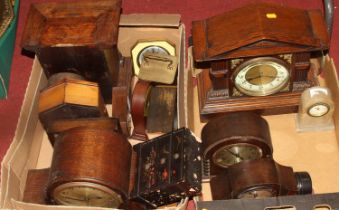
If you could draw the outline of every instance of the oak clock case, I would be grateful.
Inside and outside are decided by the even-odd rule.
[[[127,199],[129,184],[129,174],[130,168],[132,147],[122,134],[115,132],[110,129],[105,129],[78,127],[65,132],[62,138],[60,138],[55,142],[52,163],[50,170],[49,179],[47,185],[47,199],[53,204],[79,206],[92,206],[116,208],[123,206]]]
[[[82,75],[86,79],[93,82],[98,82],[102,93],[106,103],[111,103],[112,91],[112,86],[116,86],[119,73],[119,53],[117,47],[118,30],[121,8],[121,0],[110,1],[100,0],[98,1],[86,1],[81,3],[75,2],[69,2],[61,4],[49,3],[32,4],[26,22],[21,42],[21,46],[27,50],[36,53],[37,57],[41,64],[47,78],[61,71],[65,71]]]
[[[251,112],[236,112],[232,113],[229,113],[211,120],[203,127],[201,135],[202,139],[202,149],[204,160],[204,175],[208,177],[217,175],[232,165],[240,163],[243,161],[254,160],[271,157],[273,150],[268,123],[258,114]]]
[[[299,99],[302,91],[316,84],[316,76],[319,70],[311,66],[310,59],[327,50],[329,43],[325,23],[320,11],[313,10],[309,11],[265,3],[258,3],[240,8],[200,21],[194,21],[192,27],[193,53],[196,68],[204,69],[198,76],[198,89],[200,112],[203,120],[219,113],[239,111],[257,110],[263,114],[275,114],[296,112],[299,104]],[[245,21],[243,17],[251,21]]]

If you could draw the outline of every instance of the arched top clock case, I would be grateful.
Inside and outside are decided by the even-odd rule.
[[[308,11],[279,5],[263,3],[255,3],[235,10],[211,17],[205,20],[193,22],[192,31],[194,48],[193,49],[194,57],[197,62],[210,61],[225,59],[231,59],[243,57],[260,56],[265,56],[273,54],[292,53],[315,51],[324,50],[328,49],[329,40],[321,11],[315,10]]]
[[[195,63],[195,68],[207,69],[198,75],[198,87],[200,110],[200,114],[204,116],[219,113],[250,110],[258,110],[263,114],[276,114],[296,112],[301,92],[306,89],[317,84],[316,78],[320,70],[311,66],[310,59],[328,50],[329,46],[329,40],[324,19],[320,11],[314,10],[310,11],[265,3],[256,3],[200,21],[194,21],[192,27],[193,49],[193,55]]]

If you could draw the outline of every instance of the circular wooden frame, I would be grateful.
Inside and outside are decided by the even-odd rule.
[[[66,131],[62,138],[55,142],[52,163],[46,192],[47,199],[52,203],[57,203],[53,197],[55,189],[59,186],[69,183],[79,182],[84,183],[92,183],[96,186],[100,185],[111,190],[120,195],[124,203],[127,199],[129,184],[129,178],[132,148],[129,142],[121,134],[108,129],[79,127]]]
[[[253,145],[261,149],[262,153],[262,157],[271,157],[273,151],[271,139],[269,129],[268,123],[262,117],[255,113],[249,112],[236,112],[234,113],[229,113],[211,120],[205,125],[202,131],[201,138],[202,136],[202,147],[203,153],[205,160],[210,160],[211,164],[211,171],[213,174],[213,167],[218,168],[222,167],[212,162],[212,158],[215,152],[219,149],[226,146],[230,145],[245,144]]]

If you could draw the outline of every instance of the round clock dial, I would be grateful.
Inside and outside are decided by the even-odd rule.
[[[92,183],[82,182],[70,182],[72,183],[67,183],[59,186],[55,189],[53,195],[54,201],[58,204],[64,205],[83,206],[92,206],[103,207],[118,208],[123,202],[121,196],[112,190],[104,186]]]
[[[268,188],[258,188],[250,190],[249,190],[245,192],[240,193],[237,197],[239,199],[256,199],[272,197],[276,196],[277,194],[275,190]]]
[[[313,117],[320,117],[326,115],[329,111],[329,105],[322,103],[318,103],[313,105],[308,109],[308,114]]]
[[[153,45],[149,46],[145,48],[141,51],[140,52],[138,55],[137,61],[138,59],[138,65],[140,66],[142,62],[144,59],[145,52],[146,53],[155,53],[159,54],[170,55],[170,53],[164,48],[160,46]]]
[[[149,52],[152,53],[157,53],[167,55],[175,56],[176,54],[175,50],[175,46],[170,43],[166,41],[140,41],[133,47],[131,52],[133,64],[133,67],[135,75],[138,76],[139,74],[141,63],[143,62],[145,53]]]
[[[243,143],[237,143],[239,144],[234,144],[225,146],[220,148],[214,153],[212,158],[214,163],[219,166],[222,167],[226,168],[231,165],[241,162],[245,160],[253,160],[261,158],[263,154],[262,150],[258,147],[254,145]]]
[[[245,63],[239,67],[234,78],[234,82],[237,89],[243,93],[247,95],[254,96],[264,96],[273,94],[279,91],[286,86],[289,80],[289,73],[288,69],[274,58],[256,58],[258,59],[253,59]]]

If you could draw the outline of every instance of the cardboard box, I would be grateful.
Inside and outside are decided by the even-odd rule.
[[[47,80],[37,59],[35,59],[31,75],[24,99],[16,131],[15,136],[2,162],[1,175],[1,183],[0,208],[15,209],[74,209],[74,207],[40,205],[21,202],[23,195],[28,169],[35,169],[46,168],[50,166],[53,151],[46,134],[38,119],[38,104],[39,92],[46,85]],[[157,15],[136,14],[132,15],[121,15],[118,43],[118,47],[123,56],[130,57],[130,52],[137,39],[159,39],[163,38],[170,41],[175,44],[178,55],[180,59],[178,70],[178,74],[177,83],[178,87],[177,102],[178,122],[179,127],[190,127],[188,117],[186,112],[187,108],[186,100],[187,96],[186,90],[188,75],[184,69],[185,59],[185,34],[184,25],[180,24],[180,15]],[[185,209],[188,201],[187,199],[181,202],[177,207],[169,207],[166,209]],[[85,208],[77,207],[77,209],[104,209],[102,208]],[[134,140],[131,140],[132,145],[138,142]]]
[[[239,199],[212,202],[209,183],[203,183],[203,195],[197,203],[197,209],[224,209],[237,209],[241,210],[268,209],[274,210],[283,209],[309,209],[310,204],[322,206],[332,206],[332,210],[339,208],[339,190],[339,149],[338,145],[339,133],[339,84],[337,72],[333,60],[327,56],[323,59],[317,60],[312,60],[313,65],[319,66],[320,62],[324,62],[323,71],[323,77],[319,77],[320,86],[327,86],[331,91],[335,106],[334,118],[335,130],[327,131],[297,133],[295,121],[297,114],[289,114],[269,116],[264,116],[269,124],[273,147],[273,158],[280,164],[293,167],[294,171],[306,171],[310,173],[313,184],[314,195],[282,196],[277,198],[245,200]],[[202,128],[205,124],[200,122],[197,87],[191,88],[189,86],[188,90],[194,101],[194,132],[200,138]],[[198,69],[193,69],[193,77],[202,71]],[[329,210],[331,208],[323,208],[325,209]]]
[[[15,0],[14,11],[14,17],[10,25],[0,39],[0,98],[7,98],[9,83],[11,66],[12,62],[12,58],[14,50],[14,45],[15,41],[17,24],[19,7],[19,0]]]

